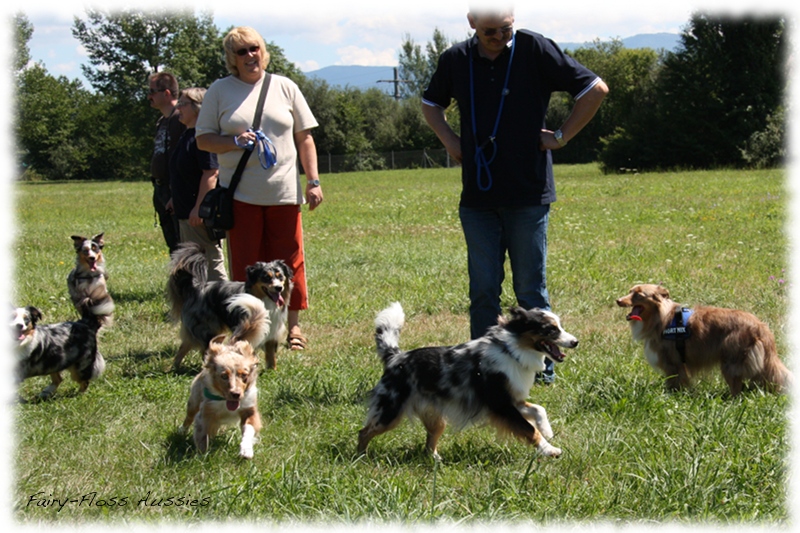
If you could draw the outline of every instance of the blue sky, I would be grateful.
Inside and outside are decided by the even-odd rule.
[[[332,65],[396,66],[400,46],[407,35],[419,43],[426,43],[437,26],[450,38],[466,37],[470,30],[465,14],[472,2],[468,0],[412,0],[393,2],[342,0],[338,2],[314,0],[279,1],[263,0],[249,3],[237,8],[219,7],[225,3],[201,0],[195,7],[212,11],[217,27],[223,30],[235,25],[253,25],[265,38],[283,48],[288,58],[306,72]],[[694,10],[701,9],[746,14],[771,10],[778,12],[785,10],[789,2],[782,0],[752,1],[738,0],[606,1],[573,0],[559,3],[526,1],[516,3],[516,26],[538,31],[559,42],[579,42],[661,32],[680,33]],[[34,35],[29,44],[33,59],[44,63],[50,74],[81,78],[80,64],[86,61],[86,54],[70,33],[74,16],[85,17],[85,3],[68,0],[58,2],[48,1],[32,3],[23,10],[34,26]],[[146,9],[164,5],[153,0],[124,4],[116,0],[102,2],[103,7],[114,9],[132,5]]]
[[[221,2],[195,4],[198,9],[211,9],[217,27],[223,30],[234,25],[251,25],[269,41],[273,41],[284,49],[287,57],[305,72],[332,65],[355,65],[396,66],[400,46],[407,34],[424,45],[437,27],[451,38],[466,37],[470,30],[465,15],[471,2],[467,0],[414,0],[388,3],[375,1],[368,3],[346,0],[337,3],[314,0],[279,1],[263,0],[246,4],[247,8],[220,8]],[[719,1],[715,0],[655,2],[646,1],[594,2],[575,0],[545,7],[543,2],[517,2],[516,25],[540,32],[560,42],[578,42],[660,32],[679,33],[697,7],[736,9],[740,0]],[[68,0],[62,2],[38,2],[23,10],[34,26],[34,35],[29,44],[33,59],[44,63],[49,73],[73,78],[80,77],[80,64],[86,61],[86,55],[71,34],[73,16],[85,17],[85,3]],[[149,1],[127,4],[142,8],[157,7],[164,4]],[[104,7],[121,8],[123,4],[114,1],[102,3]],[[743,2],[738,9],[745,10],[748,4]]]

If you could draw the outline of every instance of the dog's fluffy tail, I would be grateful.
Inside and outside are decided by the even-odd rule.
[[[109,294],[96,303],[88,298],[76,303],[76,307],[80,314],[82,320],[93,324],[97,321],[98,327],[109,326],[113,323],[113,314],[115,309],[115,305]]]
[[[270,329],[271,324],[268,312],[260,299],[247,293],[242,293],[231,297],[227,302],[227,310],[237,324],[231,335],[230,344],[243,340],[249,342],[254,348],[260,346],[265,341]]]
[[[379,313],[375,320],[375,337],[377,352],[383,361],[385,367],[388,364],[392,357],[400,353],[399,342],[400,332],[404,324],[405,317],[404,312],[400,303],[395,302]]]
[[[84,305],[79,307],[81,315],[80,321],[87,325],[93,332],[96,336],[101,327],[109,325],[112,320],[111,313],[114,307],[112,301],[111,306],[111,312],[106,313],[98,312],[96,310],[104,310],[103,305],[93,306]]]
[[[170,270],[167,286],[168,297],[171,303],[170,318],[176,322],[180,321],[181,312],[184,302],[188,299],[201,293],[207,282],[207,262],[203,248],[197,243],[186,242],[181,244],[171,255]]]
[[[788,390],[793,384],[793,374],[783,363],[777,354],[777,349],[773,335],[764,325],[760,337],[762,348],[764,352],[763,365],[760,371],[760,380],[762,384],[779,392]]]

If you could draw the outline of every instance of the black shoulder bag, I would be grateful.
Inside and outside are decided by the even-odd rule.
[[[217,240],[225,237],[225,232],[234,227],[233,206],[234,191],[237,187],[246,164],[253,150],[245,149],[232,177],[229,187],[223,187],[218,183],[215,188],[207,192],[198,209],[198,215],[203,219],[212,239]],[[271,79],[271,75],[265,72],[254,118],[252,129],[256,132],[260,127],[262,112]]]

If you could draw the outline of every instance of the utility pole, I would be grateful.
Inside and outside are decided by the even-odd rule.
[[[394,75],[394,79],[390,80],[377,80],[378,83],[394,83],[394,97],[396,100],[400,100],[400,93],[399,89],[400,83],[412,83],[412,80],[399,80],[399,72],[398,67],[393,67]]]

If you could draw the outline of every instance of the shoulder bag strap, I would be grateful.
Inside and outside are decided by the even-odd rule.
[[[271,74],[265,72],[253,122],[252,129],[257,131],[260,127],[263,108],[271,78]],[[232,193],[238,185],[245,166],[253,150],[245,150],[232,177],[231,183],[228,188]]]

